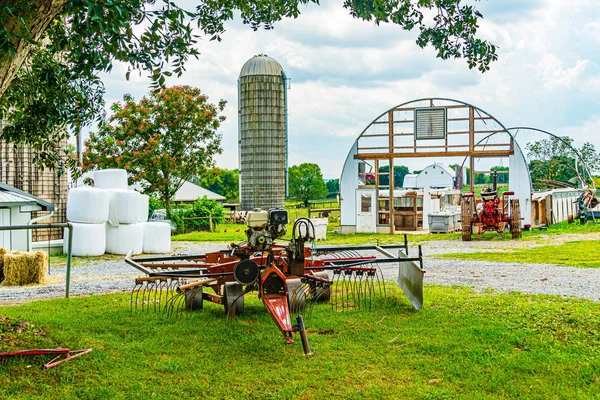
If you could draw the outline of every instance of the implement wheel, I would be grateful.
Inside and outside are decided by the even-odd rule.
[[[325,302],[330,300],[331,296],[331,285],[325,288],[319,283],[312,281],[309,283],[310,287],[311,295],[314,300],[318,302]],[[313,273],[316,277],[329,280],[330,279],[328,273],[325,271],[319,272]]]
[[[226,314],[228,314],[235,300],[236,304],[235,315],[240,314],[244,312],[244,302],[243,289],[242,285],[236,282],[228,282],[224,284],[223,293],[224,297],[223,302]]]
[[[203,287],[199,286],[185,291],[185,301],[186,309],[192,311],[199,310],[203,308]]]
[[[463,198],[461,205],[461,212],[462,234],[462,241],[472,241],[472,215],[471,198]]]
[[[510,230],[513,239],[522,238],[521,223],[520,205],[518,199],[511,199],[511,219]]]
[[[306,293],[303,289],[301,279],[287,279],[286,281],[288,293],[288,308],[292,314],[296,313],[300,313],[305,308],[306,302]]]

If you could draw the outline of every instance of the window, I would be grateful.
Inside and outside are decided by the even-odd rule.
[[[370,194],[362,194],[361,197],[361,212],[371,212],[372,195]]]

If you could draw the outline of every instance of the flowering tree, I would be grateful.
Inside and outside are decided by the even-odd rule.
[[[123,168],[129,172],[131,180],[142,185],[146,193],[158,195],[163,201],[168,215],[170,216],[171,200],[184,181],[201,174],[205,168],[212,167],[214,154],[221,154],[221,135],[216,132],[225,118],[221,113],[226,105],[223,99],[217,105],[209,103],[207,96],[203,95],[199,89],[188,86],[175,86],[153,93],[136,103],[130,95],[124,95],[124,104],[116,103],[112,106],[113,113],[108,122],[104,122],[96,133],[92,133],[86,144],[86,150],[84,154],[84,171],[105,168]]]

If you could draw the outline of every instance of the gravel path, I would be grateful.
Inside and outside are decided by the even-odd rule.
[[[499,263],[480,261],[431,259],[432,255],[452,252],[497,251],[509,246],[507,242],[477,242],[465,243],[458,241],[431,241],[423,244],[425,276],[425,282],[447,285],[466,285],[481,291],[491,288],[500,292],[518,292],[540,294],[552,294],[577,297],[600,301],[600,269],[589,269],[541,264]],[[109,261],[89,266],[77,266],[72,269],[71,295],[76,296],[130,291],[133,287],[133,278],[140,276],[139,272],[122,261]],[[63,297],[65,288],[65,268],[52,268],[49,285],[39,286],[15,287],[0,287],[0,305],[21,303],[32,300]],[[224,244],[204,243],[176,243],[175,250],[181,253],[200,253],[222,249]],[[397,272],[393,268],[386,271],[386,277],[395,278]],[[411,247],[410,255],[416,254],[416,247]],[[527,247],[527,242],[514,242]]]

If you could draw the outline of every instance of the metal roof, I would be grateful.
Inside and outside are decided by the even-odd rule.
[[[192,183],[186,180],[181,187],[177,190],[173,198],[174,202],[183,201],[185,202],[194,201],[205,196],[210,200],[224,201],[226,198],[218,194],[201,187]]]
[[[36,204],[40,206],[43,211],[54,211],[55,208],[53,204],[6,184],[0,182],[0,205],[6,204],[19,205],[23,205]]]
[[[254,75],[272,75],[279,76],[283,73],[283,69],[279,63],[272,58],[265,55],[257,55],[248,60],[243,66],[240,72],[239,77]]]

